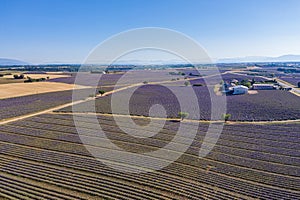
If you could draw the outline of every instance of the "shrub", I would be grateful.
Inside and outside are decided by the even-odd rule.
[[[14,76],[13,74],[14,79],[24,79],[24,75],[23,74],[19,75],[15,74]]]
[[[26,78],[28,79],[24,81],[24,83],[33,82],[33,80],[29,77]]]
[[[44,81],[47,79],[45,78],[33,79],[29,77],[26,78],[28,79],[24,81],[24,83],[35,82]]]
[[[246,82],[241,85],[243,85],[249,88],[251,87],[251,83],[250,82]]]
[[[222,118],[226,123],[228,121],[231,116],[231,114],[224,114],[223,113]]]
[[[101,96],[106,92],[104,90],[99,90],[98,92]]]
[[[178,117],[182,120],[187,117],[188,117],[189,113],[185,112],[179,112],[178,115]]]

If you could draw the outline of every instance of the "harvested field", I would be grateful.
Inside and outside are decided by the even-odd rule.
[[[0,91],[1,91],[0,95],[0,99],[10,98],[36,94],[44,93],[61,91],[72,90],[74,86],[74,85],[62,83],[39,82],[34,82],[32,83],[20,83],[4,84],[0,85]],[[83,85],[82,88],[84,88]]]
[[[69,77],[69,75],[57,73],[23,73],[25,78],[24,80],[28,77],[36,79],[42,78],[46,78],[49,77],[49,79],[60,78],[65,77]],[[23,74],[18,72],[19,73],[12,73],[12,75],[6,75],[2,77],[7,78],[12,78],[12,79],[14,78],[13,75],[16,74],[18,75]]]
[[[55,73],[57,74],[53,73],[47,73],[45,74],[25,74],[25,77],[29,77],[34,79],[45,78],[49,77],[49,79],[53,79],[66,77],[70,77],[70,76],[65,74],[61,74]]]
[[[8,72],[12,74],[10,75],[5,75],[2,77],[0,77],[0,84],[4,84],[19,83],[24,83],[24,79],[25,80],[28,78],[26,77],[30,77],[34,79],[45,78],[46,80],[48,76],[49,80],[53,79],[62,78],[66,78],[70,76],[66,74],[50,73],[31,73],[24,73],[23,72],[25,78],[23,79],[14,79],[13,75],[15,74],[19,75],[23,73],[20,72]]]

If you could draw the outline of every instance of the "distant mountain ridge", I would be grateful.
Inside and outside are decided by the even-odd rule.
[[[231,58],[213,59],[215,63],[228,63],[259,62],[300,62],[300,55],[294,55],[290,54],[288,55],[284,55],[276,57],[257,56],[253,56],[241,57]],[[130,63],[129,62],[129,61],[122,63],[123,62],[121,62],[117,64],[122,64],[126,63],[127,64],[181,64],[183,60],[172,60],[166,61],[162,60],[152,61],[148,61],[134,60],[130,60]],[[21,65],[29,65],[33,63],[30,63],[15,59],[1,58],[0,59],[0,66]],[[60,62],[47,62],[47,64],[66,64],[68,63]]]
[[[15,59],[1,58],[0,59],[0,65],[4,66],[7,65],[26,65],[31,64],[29,63]]]
[[[272,57],[256,56],[252,56],[233,58],[227,58],[219,59],[218,58],[217,63],[230,63],[247,62],[300,62],[300,55],[294,55],[290,54],[288,55],[284,55],[276,57]]]

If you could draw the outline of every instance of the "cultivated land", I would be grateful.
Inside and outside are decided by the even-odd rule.
[[[75,197],[84,199],[102,197],[107,198],[152,199],[230,199],[234,198],[243,199],[296,199],[300,198],[299,187],[299,132],[300,124],[264,125],[226,125],[220,139],[211,153],[206,158],[199,158],[198,154],[208,124],[200,124],[198,133],[192,145],[184,155],[168,167],[153,173],[139,174],[120,173],[107,167],[91,156],[82,144],[73,123],[72,115],[52,114],[45,114],[6,124],[1,126],[1,154],[0,158],[2,182],[10,181],[0,186],[3,190],[3,195],[16,196],[20,195],[35,198],[45,197],[50,199],[63,198],[71,199]],[[133,139],[120,131],[116,126],[111,117],[100,116],[99,121],[110,140],[130,154],[134,152],[145,152],[154,150],[162,147],[170,141],[175,133],[178,122],[167,122],[162,131],[152,138],[144,139]],[[87,122],[80,127],[86,130],[84,135],[88,144],[101,151],[108,150],[94,142],[97,135],[92,125]],[[141,167],[133,161],[128,167]],[[90,116],[85,115],[81,117],[84,122]],[[16,189],[10,185],[16,183],[20,186]],[[123,163],[114,163],[120,167]],[[153,163],[158,158],[153,157]],[[190,137],[187,131],[186,138]],[[50,196],[54,192],[56,196]],[[193,122],[189,126],[194,126]],[[127,128],[128,124],[124,123]]]
[[[82,89],[84,98],[76,100],[76,113],[69,106],[72,99],[72,91],[57,91],[0,100],[0,125],[0,196],[9,199],[196,199],[300,199],[300,146],[299,97],[287,91],[259,91],[255,94],[227,96],[228,112],[232,114],[231,122],[225,123],[221,136],[211,152],[205,158],[199,158],[199,151],[202,146],[209,123],[209,102],[207,86],[193,87],[200,101],[202,112],[198,117],[180,121],[172,119],[167,120],[161,130],[150,138],[135,138],[122,131],[124,128],[136,133],[136,128],[126,122],[129,116],[142,127],[152,121],[154,132],[164,118],[146,117],[152,104],[160,104],[164,106],[169,117],[175,117],[180,110],[170,91],[164,87],[152,85],[153,83],[142,84],[147,77],[147,72],[143,72],[138,79],[129,79],[114,90],[111,86],[119,80],[121,74],[112,74],[103,77],[97,85],[98,89],[106,89],[104,96],[91,97],[90,89]],[[90,122],[91,117],[96,118],[107,137],[127,155],[137,154],[143,158],[145,152],[150,152],[163,148],[174,138],[181,123],[189,127],[181,141],[192,140],[192,144],[180,158],[167,167],[154,172],[136,174],[120,172],[108,167],[100,160],[95,159],[85,147],[91,148],[100,152],[108,152],[105,162],[109,162],[120,168],[127,168],[149,170],[133,160],[126,160],[127,164],[111,160],[109,152],[116,152],[109,146],[98,142],[104,140],[95,129],[95,124]],[[168,75],[170,71],[159,71],[165,74],[154,71],[151,76],[155,77],[152,82],[164,83],[184,96],[189,97],[187,89],[192,87],[183,85],[187,79],[192,84],[206,84],[201,78],[192,76],[188,77]],[[109,111],[111,94],[126,94],[130,88],[139,87],[131,98],[131,116],[118,114],[119,124],[117,125]],[[37,83],[54,84],[50,81],[69,83],[58,83],[73,85],[75,78],[70,76]],[[233,78],[241,80],[250,75],[238,75],[224,70],[223,78],[225,81]],[[87,86],[91,85],[98,76],[86,74]],[[153,166],[160,158],[153,156],[147,156],[151,161],[147,166]],[[90,113],[89,106],[95,103],[97,113]],[[190,127],[198,130],[194,139],[189,131]],[[73,120],[74,114],[81,122],[76,128]],[[166,149],[163,153],[177,153],[175,149]],[[214,78],[213,74],[203,70],[208,77]],[[78,127],[83,131],[79,138],[77,131]],[[34,83],[22,83],[26,87]],[[266,79],[256,75],[256,79]],[[152,130],[144,129],[151,134]],[[81,143],[84,137],[85,146]]]
[[[4,84],[0,84],[0,91],[1,91],[0,95],[0,99],[4,99],[8,98],[24,96],[28,95],[44,93],[60,91],[71,90],[75,87],[71,84],[46,82],[34,82],[32,83],[20,83]],[[83,85],[81,88],[85,88]]]
[[[2,74],[5,76],[0,77],[0,84],[4,84],[19,83],[23,83],[27,78],[28,77],[35,79],[45,78],[46,80],[48,77],[48,80],[60,78],[65,78],[70,76],[70,75],[58,73],[33,73],[35,74],[25,73],[24,75],[24,79],[14,79],[13,75],[17,75],[24,74],[20,72],[6,71],[0,71],[0,74]],[[8,74],[10,75],[5,75]]]

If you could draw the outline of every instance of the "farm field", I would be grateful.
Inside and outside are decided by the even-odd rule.
[[[300,76],[283,76],[281,77],[280,78],[280,79],[289,83],[296,87],[298,87],[298,82],[300,82]]]
[[[199,158],[198,153],[204,138],[208,123],[200,123],[197,133],[190,148],[175,162],[159,171],[139,174],[121,173],[106,166],[91,155],[82,144],[74,124],[72,115],[66,114],[44,114],[0,126],[0,148],[1,196],[20,199],[97,199],[101,198],[112,199],[296,199],[300,199],[299,184],[300,155],[299,138],[300,123],[278,125],[274,124],[265,125],[245,124],[226,125],[214,149],[204,158]],[[123,133],[116,125],[112,118],[107,116],[98,116],[99,123],[111,141],[125,150],[129,154],[137,152],[145,152],[164,147],[172,138],[178,126],[176,122],[167,121],[162,130],[152,138],[132,140],[131,136]],[[81,128],[85,131],[83,135],[86,139],[87,145],[104,152],[112,150],[107,147],[97,145],[94,138],[101,139],[89,121],[89,115],[78,115],[82,120]],[[130,168],[139,167],[139,164],[132,161]],[[121,126],[129,128],[125,120]],[[196,126],[192,123],[184,122],[191,126]],[[187,131],[186,139],[191,137]],[[123,163],[114,163],[120,167]],[[156,157],[151,157],[155,164]]]
[[[2,99],[0,99],[0,108],[1,106],[0,115],[0,121],[3,120],[28,114],[37,112],[45,110],[54,107],[71,102],[72,100],[72,90],[71,90],[66,91],[54,92],[38,94],[25,96],[12,98]]]
[[[269,121],[299,119],[300,117],[300,102],[298,97],[286,91],[275,90],[267,91],[260,90],[257,94],[235,95],[227,96],[227,113],[231,113],[231,120],[236,121]],[[129,101],[129,111],[131,115],[136,115],[149,116],[149,110],[153,105],[158,104],[164,106],[168,118],[176,118],[180,108],[179,102],[173,92],[180,94],[181,97],[189,96],[191,86],[169,86],[167,87],[155,85],[144,85],[135,90]],[[211,120],[211,102],[210,95],[216,95],[213,93],[209,94],[208,87],[193,87],[193,91],[197,94],[200,109],[200,113],[194,113],[190,112],[190,118],[194,119],[207,120]],[[95,106],[97,113],[112,113],[111,106],[111,95],[107,96],[83,103],[76,106],[76,110],[79,112],[93,112]],[[126,114],[128,109],[124,106],[115,106],[114,114]],[[58,112],[72,112],[72,107],[68,107],[58,110]],[[125,96],[129,90],[125,90],[118,93],[120,97]],[[122,101],[121,97],[116,104],[122,105]],[[196,110],[191,103],[191,111]],[[185,101],[189,101],[189,99],[185,97]]]
[[[175,77],[169,74],[169,70],[155,70],[151,71],[143,70],[138,70],[134,71],[130,71],[125,73],[125,74],[121,72],[119,73],[103,74],[99,73],[79,72],[77,78],[80,77],[80,80],[76,83],[80,85],[90,86],[94,86],[99,85],[97,86],[118,85],[128,85],[137,83],[141,83],[145,81],[161,81],[170,80]],[[59,82],[72,84],[75,83],[76,77],[74,75],[70,77],[58,78],[50,80],[48,81],[50,82]]]
[[[34,73],[24,73],[11,71],[5,72],[7,71],[0,71],[0,74],[2,74],[5,76],[0,77],[0,84],[4,84],[19,83],[24,83],[24,80],[26,80],[28,76],[29,77],[34,79],[45,78],[45,79],[48,78],[48,80],[60,78],[67,77],[69,77],[70,76],[66,74],[54,73],[40,73],[42,72]],[[15,74],[17,75],[24,74],[25,79],[14,79],[13,75]],[[6,75],[6,74],[10,74],[11,75]]]
[[[219,96],[214,91],[215,85],[207,85],[203,78],[193,78],[188,86],[184,86],[185,78],[181,75],[170,75],[168,70],[159,75],[158,71],[147,77],[145,73],[135,72],[140,75],[137,79],[133,73],[122,82],[122,74],[109,74],[98,81],[99,74],[84,74],[82,84],[85,89],[77,90],[83,93],[84,102],[75,105],[73,114],[71,106],[52,111],[47,110],[72,102],[72,90],[49,92],[4,99],[0,100],[0,118],[1,122],[0,131],[0,197],[12,199],[184,199],[300,199],[300,150],[300,122],[267,123],[263,124],[255,121],[273,121],[300,119],[300,103],[298,97],[289,92],[280,90],[260,91],[252,94],[227,96],[227,113],[231,113],[230,123],[225,124],[219,139],[210,153],[204,158],[199,158],[199,151],[203,144],[210,119],[211,102],[210,95]],[[130,130],[134,135],[138,130],[127,121],[128,116],[119,116],[117,124],[111,114],[111,96],[116,95],[117,110],[113,112],[126,115],[126,108],[122,106],[123,97],[129,94],[131,89],[135,89],[129,101],[129,110],[134,122],[142,126],[149,124],[149,119],[141,116],[149,116],[152,105],[158,104],[164,107],[168,118],[176,118],[181,109],[177,97],[185,99],[192,110],[196,110],[189,101],[191,91],[195,92],[201,112],[190,112],[187,119],[205,120],[207,122],[188,120],[167,120],[159,132],[148,138],[135,138],[122,130]],[[187,127],[184,137],[180,136],[181,140],[174,143],[180,146],[191,140],[187,150],[175,161],[168,166],[153,172],[148,172],[159,161],[168,162],[159,156],[150,156],[145,153],[163,149],[162,155],[177,154],[182,153],[176,149],[168,149],[168,145],[176,135],[181,123]],[[110,154],[119,152],[107,144],[107,139],[122,150],[122,156],[136,156],[148,164],[140,163],[134,159],[130,160],[125,157],[116,162]],[[152,134],[160,128],[161,119],[151,118],[152,127],[143,129],[145,133]],[[67,77],[54,78],[42,83],[74,85],[74,81],[69,83],[62,83],[56,80],[75,80],[74,75]],[[234,79],[239,81],[250,77],[224,72],[221,77],[226,81]],[[111,168],[104,163],[111,163],[119,169],[138,169],[146,172],[137,174],[122,172]],[[90,120],[93,116],[108,138],[101,137]],[[108,92],[103,96],[91,94],[95,82],[98,89]],[[97,159],[91,154],[90,149],[104,155],[101,159]],[[118,81],[117,88],[125,89],[109,93]],[[208,78],[214,83],[218,83],[217,77],[213,75]],[[74,115],[82,122],[75,127]],[[166,82],[161,85],[152,85],[151,81]],[[196,137],[190,133],[189,129],[197,129]],[[18,120],[8,121],[4,121],[14,117]],[[97,113],[92,115],[94,105]],[[265,80],[257,76],[256,81]],[[191,86],[194,84],[203,84],[203,86]],[[142,83],[147,79],[150,83]],[[46,111],[42,114],[37,114],[41,111]],[[216,136],[210,136],[210,141]],[[80,128],[81,134],[77,133]]]
[[[107,75],[97,74],[86,73],[82,72],[82,79],[81,84],[85,86],[95,86],[95,82],[99,79],[100,75],[102,77],[99,83],[96,84],[98,85],[104,86],[108,85],[112,85],[123,75],[119,74],[111,74]],[[76,74],[75,72],[72,76],[57,78],[51,79],[47,81],[51,82],[64,83],[70,84],[74,84],[76,79]]]
[[[43,93],[55,92],[59,91],[72,90],[74,87],[74,85],[61,83],[40,82],[35,82],[33,83],[19,83],[5,84],[1,84],[0,87],[1,92],[0,95],[0,99],[1,99],[24,96],[29,95]],[[81,88],[86,88],[82,86]]]
[[[257,1],[196,1],[125,1],[84,0],[68,1],[18,1],[0,0],[0,46],[0,200],[300,200],[300,48],[299,44],[300,26],[299,0]]]

